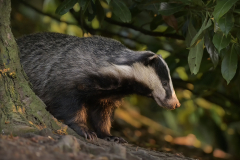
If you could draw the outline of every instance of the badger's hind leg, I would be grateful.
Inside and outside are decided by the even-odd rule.
[[[85,107],[78,98],[78,95],[73,93],[67,93],[59,95],[56,95],[55,99],[53,99],[47,108],[52,115],[59,120],[63,120],[65,124],[72,128],[75,132],[81,136],[91,140],[97,139],[97,137],[96,133],[92,132],[87,126],[87,111]]]
[[[127,143],[127,141],[120,137],[118,137],[112,136],[110,132],[112,120],[113,120],[114,111],[116,108],[116,103],[112,101],[106,100],[101,100],[87,105],[91,105],[87,108],[89,108],[89,118],[93,128],[96,132],[98,137],[103,139],[109,141],[120,143]]]

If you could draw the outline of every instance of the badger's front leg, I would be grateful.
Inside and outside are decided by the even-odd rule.
[[[48,103],[47,106],[48,111],[56,118],[59,120],[63,120],[65,124],[72,128],[75,132],[81,136],[91,140],[93,139],[97,139],[97,137],[95,133],[88,129],[87,124],[87,111],[86,107],[82,104],[78,97],[78,94],[74,92],[70,92],[63,94],[59,93],[59,95],[54,96],[57,97],[50,102],[52,103]]]
[[[90,121],[94,130],[96,131],[98,137],[106,140],[109,141],[120,143],[127,143],[127,141],[120,137],[118,137],[112,136],[110,132],[112,120],[113,120],[114,111],[116,107],[115,103],[111,101],[105,100],[102,100],[92,103],[89,111]]]
[[[72,118],[68,119],[65,123],[71,128],[78,134],[81,136],[85,137],[87,139],[93,140],[97,139],[97,137],[96,133],[90,130],[89,129],[87,126],[87,112],[85,107],[83,105],[75,114]]]

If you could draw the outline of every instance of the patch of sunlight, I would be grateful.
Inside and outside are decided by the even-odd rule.
[[[138,51],[145,51],[147,49],[147,45],[138,45],[137,48]]]
[[[96,16],[92,21],[92,28],[95,29],[99,28],[100,26],[99,22]]]
[[[169,52],[165,50],[158,50],[156,54],[158,54],[162,56],[164,58],[162,59],[166,59],[169,55],[170,57],[170,52]]]
[[[115,112],[115,117],[119,118],[123,120],[129,124],[136,128],[140,128],[142,125],[138,120],[133,118],[128,112],[121,109],[117,109]]]
[[[177,63],[179,63],[180,59],[176,58],[175,61]]]
[[[205,145],[203,148],[203,151],[208,154],[209,154],[213,151],[213,147],[209,145]]]
[[[188,89],[193,90],[194,89],[194,85],[190,83],[186,83],[188,84],[186,85]]]
[[[67,30],[67,26],[68,26],[66,23],[62,22],[59,24],[59,28],[63,31],[66,31]]]
[[[67,34],[72,35],[74,35],[79,37],[83,37],[83,32],[81,28],[77,26],[71,25],[67,27]]]
[[[43,22],[46,23],[50,23],[52,19],[50,17],[46,16],[43,17]]]
[[[56,1],[54,0],[45,0],[43,3],[43,11],[49,13],[55,13],[56,7],[58,5]]]
[[[93,36],[89,33],[85,33],[84,32],[83,37],[90,37]]]
[[[160,25],[153,31],[159,32],[163,32],[167,30],[168,26],[164,25]]]
[[[79,12],[80,11],[80,7],[79,3],[76,3],[73,8],[75,12]]]
[[[201,78],[203,74],[204,73],[198,73],[197,76],[198,79],[202,79]]]
[[[75,22],[76,23],[77,22],[75,18],[72,16],[70,12],[65,13],[67,14],[62,15],[60,19],[61,21],[65,21],[74,23]]]
[[[143,125],[149,127],[148,130],[150,132],[161,132],[165,134],[173,134],[173,131],[170,129],[163,126],[157,122],[149,118],[142,115],[135,109],[134,108],[130,103],[124,102],[122,107],[116,110],[115,114],[115,118],[117,118],[121,119],[126,122],[136,127],[137,128],[142,126]]]
[[[230,135],[232,135],[236,132],[231,128],[230,127],[227,131],[227,133]]]
[[[221,130],[225,131],[227,128],[227,124],[226,123],[222,123],[220,126]]]
[[[52,31],[60,33],[66,33],[64,32],[66,31],[61,29],[59,24],[56,22],[52,22],[50,25],[50,31]]]
[[[197,139],[196,139],[193,145],[194,147],[199,148],[201,147],[201,141],[200,141]]]
[[[112,16],[112,11],[111,13],[110,11],[106,13],[106,17],[109,18],[113,17]]]
[[[176,71],[181,79],[186,81],[187,79],[188,81],[188,76],[186,72],[184,67],[180,67],[176,68]]]
[[[182,103],[182,107],[180,107],[184,109],[179,110],[179,114],[177,114],[177,120],[179,124],[185,124],[183,125],[189,124],[189,116],[194,112],[196,108],[195,109],[195,105],[193,101],[194,100],[186,100],[186,101]]]
[[[184,98],[189,99],[191,99],[192,93],[188,90],[183,90],[182,93]]]
[[[138,100],[136,95],[132,95],[131,97],[130,95],[129,102],[133,105],[137,105],[138,101]]]
[[[100,1],[102,7],[106,9],[109,9],[109,5],[103,1]]]
[[[203,108],[208,109],[210,109],[214,111],[220,116],[221,116],[221,117],[225,115],[225,112],[223,108],[222,107],[215,104],[209,102],[202,98],[197,98],[196,101],[197,104]]]

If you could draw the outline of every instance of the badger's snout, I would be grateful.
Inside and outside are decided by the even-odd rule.
[[[168,100],[167,101],[167,105],[172,106],[169,108],[174,109],[179,108],[181,105],[177,97],[176,98],[176,94],[173,94],[171,98]]]
[[[158,104],[160,106],[168,109],[173,110],[180,107],[181,105],[175,94],[173,94],[171,98],[167,99],[161,99],[161,97],[155,96],[153,96],[155,100]]]

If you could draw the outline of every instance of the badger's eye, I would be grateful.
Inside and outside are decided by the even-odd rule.
[[[164,85],[162,86],[167,86],[168,83],[166,81],[162,83]]]

